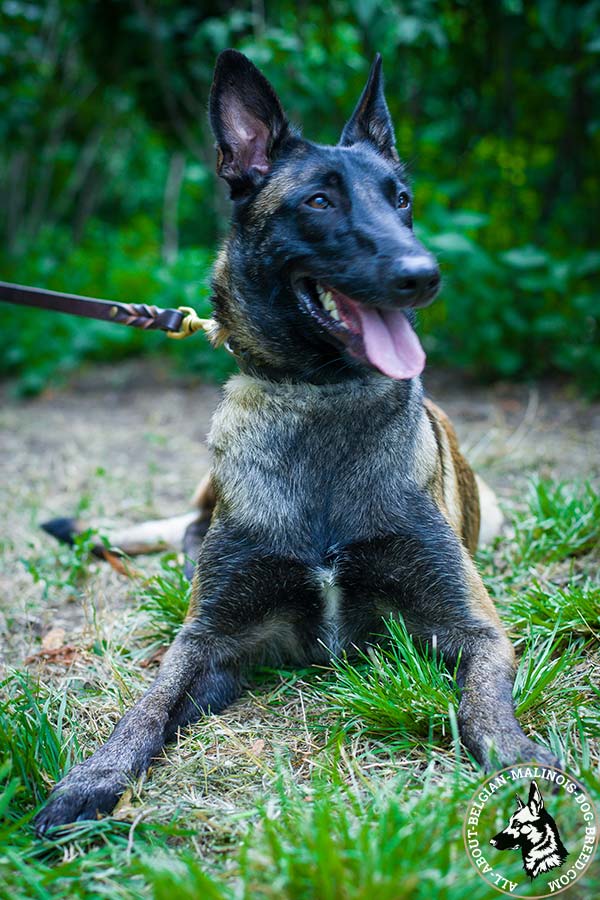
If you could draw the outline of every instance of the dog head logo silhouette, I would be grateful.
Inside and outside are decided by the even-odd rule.
[[[490,844],[498,850],[521,849],[524,869],[527,875],[532,879],[543,873],[562,865],[569,854],[562,841],[555,821],[545,808],[543,797],[536,782],[532,780],[528,800],[525,805],[517,794],[517,810],[512,814],[508,823],[503,830],[490,839]]]

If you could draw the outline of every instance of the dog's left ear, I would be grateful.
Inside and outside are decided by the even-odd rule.
[[[217,173],[231,185],[233,196],[269,173],[276,148],[288,133],[288,123],[276,93],[267,80],[252,62],[243,53],[230,49],[219,54],[216,64],[209,102],[209,118],[217,143]]]
[[[370,71],[367,83],[360,97],[357,105],[350,119],[343,129],[339,143],[342,146],[349,146],[362,141],[370,142],[383,155],[397,162],[399,158],[395,145],[395,136],[392,122],[384,95],[381,54],[377,53]]]
[[[534,815],[539,815],[539,813],[544,807],[544,802],[536,782],[532,781],[529,794],[528,805]]]

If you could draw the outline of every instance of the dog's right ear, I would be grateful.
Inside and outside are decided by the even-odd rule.
[[[276,93],[267,80],[248,58],[238,51],[228,49],[218,55],[209,102],[209,119],[217,144],[217,173],[229,183],[233,197],[239,195],[258,181],[269,172],[275,152],[288,133],[288,123]]]

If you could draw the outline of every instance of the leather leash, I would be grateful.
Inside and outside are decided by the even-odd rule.
[[[62,293],[4,282],[0,282],[0,301],[21,305],[127,325],[145,330],[160,330],[166,332],[168,337],[179,339],[187,337],[199,330],[203,330],[211,334],[216,326],[214,320],[200,318],[192,308],[183,306],[176,309],[143,304],[113,302],[71,294]]]

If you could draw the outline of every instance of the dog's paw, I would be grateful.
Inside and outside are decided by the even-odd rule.
[[[60,542],[73,545],[75,537],[81,532],[82,528],[78,520],[73,517],[59,517],[40,524],[40,528]]]
[[[508,744],[501,747],[492,747],[485,764],[486,771],[491,772],[514,765],[531,763],[539,765],[561,768],[563,763],[550,750],[532,741],[523,735],[515,735],[515,739]]]
[[[36,835],[42,837],[52,830],[78,821],[96,819],[99,815],[111,812],[126,787],[127,779],[120,773],[82,768],[74,770],[54,788],[45,805],[35,817],[33,823]]]
[[[562,761],[558,758],[548,749],[528,739],[526,748],[524,748],[524,753],[529,753],[529,758],[523,757],[524,762],[530,761],[542,765],[558,768],[562,768]]]

